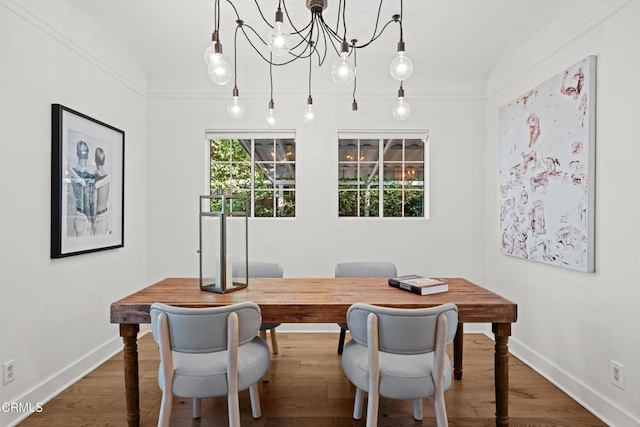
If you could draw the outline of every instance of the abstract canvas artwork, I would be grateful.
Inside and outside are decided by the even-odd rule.
[[[596,56],[589,56],[499,109],[499,143],[500,245],[501,253],[585,272],[594,272],[594,195],[596,72]]]

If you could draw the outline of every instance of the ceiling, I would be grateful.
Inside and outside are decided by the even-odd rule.
[[[414,76],[406,82],[407,91],[425,81],[459,82],[464,81],[484,82],[495,65],[505,56],[541,31],[550,23],[561,22],[579,27],[618,0],[405,0],[404,5],[404,36],[408,56],[414,61]],[[65,0],[73,3],[75,9],[88,15],[130,50],[132,55],[140,60],[146,70],[149,91],[198,91],[215,87],[207,78],[202,52],[209,45],[213,26],[213,0]],[[397,86],[389,75],[388,65],[394,57],[399,36],[398,25],[389,25],[384,35],[367,48],[358,50],[358,89],[364,91],[396,90]],[[243,92],[268,90],[268,65],[257,56],[241,36],[238,42],[238,86]],[[375,0],[348,0],[346,9],[347,39],[368,40],[371,36],[379,2]],[[275,90],[282,92],[306,91],[308,62],[298,61],[292,65],[274,68]],[[228,1],[221,0],[221,40],[227,60],[233,67],[233,36],[235,16]],[[242,19],[264,36],[269,32],[256,9],[254,0],[236,0],[236,6]],[[314,90],[342,91],[332,87],[328,76],[336,54],[333,50],[321,70],[314,69]],[[304,0],[285,0],[297,28],[305,27],[309,14]],[[380,20],[384,24],[395,13],[399,13],[400,0],[384,0]],[[278,0],[258,0],[266,18],[273,22]],[[329,6],[324,14],[325,21],[334,28],[336,22],[338,0],[329,0]],[[232,84],[215,90],[231,92]]]

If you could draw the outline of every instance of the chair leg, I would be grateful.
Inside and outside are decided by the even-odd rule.
[[[341,328],[340,333],[338,348],[337,352],[338,354],[342,354],[343,352],[344,343],[346,335],[346,330],[343,328]]]
[[[436,427],[448,427],[448,418],[446,410],[444,394],[441,390],[439,393],[437,389],[435,395],[433,396],[434,404],[436,419]]]
[[[379,396],[377,392],[373,393],[369,391],[368,396],[366,423],[366,427],[377,427],[378,415],[379,400]]]
[[[239,402],[239,398],[237,393],[231,393],[227,395],[228,407],[229,427],[241,427],[240,420]]]
[[[414,419],[419,421],[423,419],[422,399],[417,399],[413,401],[414,409]]]
[[[361,388],[356,388],[356,393],[354,406],[353,417],[354,419],[359,420],[362,418],[363,409],[364,397],[364,392]]]
[[[278,354],[278,345],[277,341],[276,330],[275,328],[271,328],[270,330],[270,334],[272,346],[272,349],[274,354]]]
[[[256,419],[261,417],[261,410],[259,392],[257,382],[249,387],[252,415]]]
[[[200,418],[201,406],[201,399],[199,398],[194,398],[193,401],[193,419]]]
[[[160,412],[158,422],[158,427],[169,427],[170,425],[171,412],[173,396],[172,396],[171,392],[164,392],[164,390],[162,395]]]

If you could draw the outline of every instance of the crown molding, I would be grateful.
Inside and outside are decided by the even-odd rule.
[[[510,78],[501,82],[492,88],[487,88],[484,98],[487,99],[495,95],[530,71],[532,70],[582,36],[590,31],[633,2],[635,0],[620,0],[596,12],[590,17],[585,20],[579,25],[563,40],[546,49],[546,52],[537,56],[529,61],[523,63],[519,70],[512,74]],[[512,52],[504,57],[503,57],[500,63],[494,67],[490,75],[504,62],[505,58],[513,54]]]
[[[147,97],[147,93],[146,88],[142,87],[130,79],[69,38],[60,31],[33,13],[17,3],[13,0],[0,0],[0,4],[10,11],[50,37],[82,58],[119,82],[140,96]]]
[[[230,99],[228,93],[215,93],[203,91],[150,91],[146,94],[149,100],[192,100],[196,99],[207,100],[226,100]],[[486,100],[484,93],[471,93],[466,94],[456,93],[437,93],[421,93],[413,94],[407,99],[434,100]],[[357,99],[376,99],[387,98],[392,99],[398,96],[393,92],[369,92],[357,94]],[[341,92],[324,92],[312,95],[314,99],[341,99],[348,98],[352,95]],[[242,93],[242,99],[268,99],[271,94],[267,91]],[[278,93],[276,101],[279,99],[306,99],[306,94],[290,92],[286,93]]]

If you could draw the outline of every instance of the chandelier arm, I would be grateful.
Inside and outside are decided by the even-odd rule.
[[[273,28],[273,27],[270,23],[265,17],[261,9],[257,0],[254,0],[257,8],[260,14],[260,15],[265,23],[271,28]]]
[[[252,26],[245,24],[243,24],[243,27],[246,27],[250,29],[262,43],[263,43],[266,47],[267,43]],[[245,31],[245,35],[248,39],[248,37]]]
[[[272,61],[273,57],[273,53],[270,53],[269,64],[270,85],[270,105],[273,105],[273,74],[272,69],[273,63]]]
[[[322,16],[323,15],[319,15],[319,18],[318,18],[321,23],[323,28],[338,42],[342,42],[343,38],[336,32],[331,28],[329,26],[324,20]]]
[[[323,26],[320,26],[320,30],[316,36],[315,46],[318,59],[319,67],[322,66],[326,58],[328,49],[327,44],[327,36],[326,31],[322,31]],[[320,34],[322,34],[324,41],[324,51],[321,58],[320,52],[317,47],[319,44]],[[316,20],[322,21],[322,15],[316,15]],[[331,43],[332,47],[334,45]],[[317,24],[320,25],[322,24]]]
[[[244,29],[245,25],[247,24],[240,26],[239,26],[241,30],[245,36],[246,39],[251,46],[262,59],[266,62],[271,64],[275,66],[279,66],[286,65],[290,63],[295,61],[299,57],[296,57],[288,61],[281,63],[275,63],[266,58],[255,45]],[[252,29],[255,34],[255,30]],[[261,40],[264,42],[262,39]]]
[[[389,20],[383,27],[378,34],[366,43],[358,46],[354,46],[357,48],[362,48],[366,47],[379,38],[383,33],[389,24],[390,24],[395,21],[392,19],[393,20]]]
[[[337,19],[335,32],[337,33],[339,27],[340,19],[340,11],[342,7],[343,1],[341,0],[339,2],[338,8]]]
[[[286,1],[282,0],[282,4],[285,11],[285,13],[289,22],[291,26],[295,31],[295,32],[291,34],[299,34],[310,25],[313,20],[313,12],[311,12],[312,16],[312,18],[310,22],[306,27],[299,31],[293,23],[288,12],[286,5]]]

